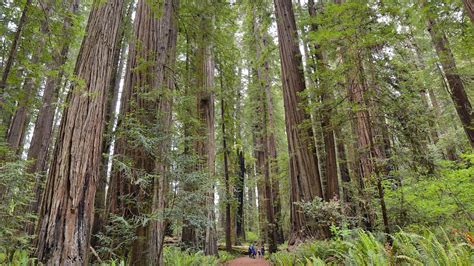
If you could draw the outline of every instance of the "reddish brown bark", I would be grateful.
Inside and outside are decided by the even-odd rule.
[[[468,15],[473,25],[474,25],[474,0],[463,0],[463,2],[466,14]]]
[[[323,198],[321,182],[318,171],[317,161],[315,157],[314,146],[312,143],[312,134],[311,130],[301,128],[304,121],[309,118],[308,114],[299,106],[305,104],[307,100],[298,94],[305,90],[304,74],[303,72],[301,54],[298,47],[296,25],[291,0],[274,0],[277,22],[282,78],[285,113],[285,121],[287,134],[290,168],[290,184],[291,188],[290,197],[291,202],[290,206],[291,212],[291,230],[289,244],[291,245],[317,233],[314,229],[308,228],[305,216],[300,208],[296,203],[303,201],[311,201],[316,197]]]
[[[50,75],[46,77],[46,81],[43,93],[42,105],[39,109],[29,149],[27,158],[33,162],[27,171],[36,176],[34,191],[35,195],[34,201],[30,204],[29,209],[32,213],[37,214],[41,201],[43,180],[47,170],[47,166],[48,156],[50,152],[50,146],[52,143],[54,118],[59,91],[61,87],[60,83],[64,75],[63,65],[66,63],[70,44],[69,38],[63,44],[60,49],[57,49],[53,55],[53,60],[48,66],[49,70],[57,72],[57,75]],[[77,13],[79,6],[79,0],[70,1],[69,11],[71,15],[65,17],[62,29],[64,33],[70,32],[72,25],[71,16]],[[34,230],[33,225],[28,225],[26,230],[29,234],[33,234]]]
[[[101,168],[101,176],[98,181],[95,199],[95,207],[92,244],[95,249],[98,239],[96,236],[99,232],[103,231],[104,222],[107,217],[106,204],[107,175],[109,164],[109,159],[111,145],[113,140],[114,130],[114,124],[116,123],[117,115],[116,109],[119,99],[120,83],[127,58],[126,55],[127,54],[126,50],[128,46],[128,37],[124,34],[132,27],[132,22],[131,17],[134,6],[134,1],[129,1],[128,7],[123,9],[124,13],[124,18],[119,29],[119,36],[117,44],[115,46],[113,66],[114,66],[112,79],[108,89],[109,93],[106,112],[105,123],[105,132],[102,147],[103,154]]]
[[[86,36],[83,41],[74,72],[83,82],[72,87],[67,99],[68,104],[64,111],[57,141],[43,199],[40,215],[38,238],[36,253],[39,261],[46,264],[56,265],[87,264],[94,206],[94,200],[96,189],[96,182],[100,174],[101,146],[104,127],[105,110],[104,105],[107,98],[107,86],[110,82],[112,75],[113,47],[118,36],[118,28],[121,22],[122,1],[112,0],[102,4],[94,3],[89,19],[86,31]]]
[[[167,0],[156,7],[152,6],[145,0],[138,1],[134,26],[134,40],[130,45],[128,62],[121,109],[124,116],[132,117],[149,131],[159,125],[159,130],[153,133],[163,140],[152,152],[141,144],[131,142],[127,134],[133,125],[127,125],[127,119],[122,120],[120,128],[125,134],[117,139],[116,155],[131,160],[132,164],[132,175],[139,179],[146,174],[154,175],[152,186],[144,188],[131,184],[129,174],[125,172],[114,170],[111,179],[110,195],[107,207],[111,212],[129,217],[141,213],[142,210],[121,200],[123,196],[127,195],[149,207],[147,211],[151,213],[158,214],[158,218],[144,225],[140,225],[136,233],[138,238],[134,241],[131,253],[130,263],[138,265],[162,265],[162,247],[164,238],[165,224],[164,212],[167,189],[169,162],[165,159],[170,147],[170,136],[172,99],[171,94],[174,84],[171,79],[170,70],[174,67],[176,40],[175,13],[178,7],[176,0]]]
[[[263,178],[260,182],[259,192],[261,199],[259,207],[264,213],[261,218],[262,230],[268,243],[270,252],[276,252],[278,239],[278,226],[275,220],[275,206],[273,197],[277,188],[273,186],[276,172],[272,172],[270,149],[272,149],[272,155],[276,155],[274,134],[269,132],[269,123],[270,115],[273,123],[273,111],[269,114],[268,102],[271,101],[271,79],[268,59],[264,54],[268,44],[267,29],[261,30],[260,26],[262,18],[257,14],[255,6],[253,12],[254,33],[256,48],[256,57],[257,61],[262,61],[261,65],[257,65],[257,84],[258,94],[257,99],[259,119],[257,121],[258,132],[257,133],[257,161]]]
[[[200,34],[198,38],[197,65],[197,82],[196,107],[199,124],[197,130],[197,136],[202,136],[194,144],[194,149],[201,162],[197,164],[197,168],[203,170],[207,174],[209,179],[212,183],[215,175],[215,131],[214,127],[215,123],[215,105],[214,82],[214,60],[211,47],[211,43],[209,39],[213,30],[212,14],[205,13],[201,15],[200,28]],[[205,255],[217,255],[217,235],[215,225],[214,198],[214,185],[212,185],[212,189],[207,193],[205,205],[207,209],[207,223],[205,231],[204,248]],[[206,0],[206,5],[211,4]]]

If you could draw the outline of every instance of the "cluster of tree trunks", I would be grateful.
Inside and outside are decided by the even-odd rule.
[[[44,65],[54,74],[45,76],[41,107],[37,116],[27,159],[34,161],[27,171],[36,176],[35,199],[28,208],[30,212],[39,213],[36,244],[36,255],[42,264],[87,264],[91,235],[101,230],[108,215],[119,215],[129,218],[142,214],[158,217],[137,227],[129,263],[137,265],[162,265],[164,237],[168,222],[165,215],[171,166],[167,156],[171,149],[173,93],[178,30],[177,21],[179,0],[164,0],[155,6],[145,0],[138,0],[127,58],[126,26],[131,21],[134,5],[133,1],[110,0],[103,3],[97,0],[93,4],[74,71],[78,81],[71,82],[44,190],[41,189],[42,177],[48,170],[48,161],[53,135],[55,114],[66,62],[72,41],[68,39],[53,51],[52,61]],[[309,238],[323,238],[328,236],[328,229],[318,225],[303,210],[299,203],[321,198],[327,201],[341,198],[339,179],[343,182],[342,199],[347,203],[355,199],[347,188],[351,181],[350,168],[359,192],[358,212],[362,216],[361,225],[371,231],[375,226],[375,211],[368,188],[374,185],[379,201],[385,233],[390,233],[382,180],[394,167],[390,165],[391,143],[383,111],[370,96],[381,94],[374,67],[363,51],[350,47],[339,55],[349,65],[346,76],[347,97],[352,107],[349,111],[353,140],[347,157],[342,128],[333,121],[335,96],[321,74],[308,80],[319,89],[318,97],[305,97],[306,86],[296,24],[291,0],[274,0],[278,34],[286,130],[289,157],[290,211],[291,226],[288,244],[292,245]],[[254,136],[254,150],[258,195],[253,185],[247,185],[249,208],[256,208],[255,199],[259,202],[259,224],[264,239],[269,245],[269,251],[273,253],[283,240],[282,219],[278,175],[274,107],[271,88],[270,60],[265,53],[270,44],[268,26],[262,22],[264,13],[254,4],[252,27],[255,43],[256,64],[253,69],[257,82],[257,113]],[[203,172],[212,184],[201,205],[206,209],[207,222],[204,230],[198,231],[185,219],[181,241],[195,247],[202,239],[205,255],[217,255],[217,235],[215,221],[214,187],[216,152],[213,40],[214,15],[206,11],[199,15],[199,30],[195,42],[195,106],[191,108],[199,123],[194,129],[195,142],[186,144],[185,153],[192,149],[199,160],[191,171]],[[17,100],[15,112],[11,114],[5,110],[8,80],[16,59],[22,34],[32,5],[32,0],[26,0],[7,54],[0,82],[0,122],[8,126],[5,139],[18,156],[24,141],[31,112],[31,101],[40,88],[40,78],[27,74],[22,85],[22,97]],[[470,144],[474,149],[474,112],[446,35],[433,15],[427,14],[427,29],[440,64],[440,70]],[[225,231],[226,247],[230,252],[232,245],[232,222],[235,221],[235,244],[245,239],[244,208],[246,167],[243,148],[237,148],[237,181],[231,185],[226,119],[226,101],[222,93],[221,110],[225,191]],[[324,52],[317,42],[309,49],[304,42],[305,52],[312,60],[312,71],[317,74],[329,71]],[[103,152],[108,152],[115,136],[115,158],[132,162],[129,172],[114,164],[106,196],[108,158],[102,158]],[[321,113],[313,115],[313,126],[318,115],[323,141],[314,143],[314,128],[306,126],[311,119],[310,112],[304,108],[316,101],[323,105]],[[74,17],[79,11],[79,0],[69,0],[62,31],[70,34]],[[438,118],[441,112],[434,91],[430,87],[419,95],[424,107],[431,105]],[[144,128],[156,134],[151,138],[158,139],[152,149],[133,137],[132,130]],[[121,75],[126,64],[125,79],[117,133],[113,131],[116,105],[118,101]],[[31,53],[33,65],[41,63],[39,57],[49,28],[45,19],[40,26],[41,36],[38,50]],[[412,140],[413,153],[425,160],[426,142]],[[474,4],[472,0],[463,0],[465,12],[474,25]],[[435,124],[430,124],[430,135],[425,141],[435,143],[439,137]],[[144,187],[133,181],[147,175],[153,176],[151,185]],[[308,0],[309,17],[318,16],[314,0]],[[238,203],[233,216],[230,202],[232,187]],[[416,48],[419,69],[425,67],[422,57]],[[402,124],[409,119],[402,113],[397,117]],[[35,226],[27,224],[25,230],[32,235]],[[309,30],[318,32],[318,24],[312,23]],[[410,128],[404,127],[406,137],[410,138]],[[240,140],[241,130],[238,124],[236,136]],[[240,113],[240,92],[239,88],[237,108]],[[454,159],[453,152],[448,150],[447,158]],[[350,208],[349,216],[355,216],[357,212]],[[323,155],[318,159],[316,145]],[[50,6],[43,6],[47,16]],[[429,13],[432,7],[423,2]],[[130,195],[134,201],[123,200]],[[429,167],[431,162],[420,161]]]
[[[53,56],[53,60],[50,64],[49,69],[57,72],[57,75],[53,75],[47,76],[43,93],[42,104],[38,112],[27,158],[33,162],[28,169],[28,172],[36,175],[35,190],[35,198],[28,209],[34,213],[37,213],[41,202],[43,177],[46,173],[48,166],[48,157],[50,150],[50,146],[52,143],[54,118],[57,105],[59,92],[61,87],[61,81],[64,75],[63,67],[66,62],[70,46],[70,40],[63,43],[62,47],[56,51]],[[72,23],[72,16],[78,12],[80,3],[79,0],[68,1],[70,4],[69,9],[70,15],[65,18],[63,25],[63,30],[66,34],[71,31]],[[26,230],[29,234],[33,234],[33,225],[28,225]]]
[[[133,31],[134,35],[130,48],[123,92],[121,110],[122,115],[119,127],[119,136],[116,142],[116,155],[123,159],[132,160],[132,177],[127,171],[113,170],[108,195],[107,206],[108,212],[130,217],[137,213],[136,204],[129,206],[123,200],[125,195],[133,195],[135,201],[147,207],[149,214],[159,214],[157,218],[144,225],[139,226],[136,233],[138,237],[133,245],[130,261],[134,264],[141,265],[162,265],[162,251],[166,221],[164,211],[166,204],[165,200],[168,187],[168,177],[169,163],[164,155],[169,152],[171,143],[170,131],[171,127],[172,99],[171,93],[174,87],[174,83],[172,79],[172,70],[174,65],[177,36],[176,18],[178,5],[178,0],[165,0],[157,9],[146,1],[140,0],[137,6]],[[146,129],[154,129],[155,138],[161,139],[153,149],[133,138],[130,132],[137,127],[142,127]],[[131,183],[137,178],[142,178],[148,174],[153,176],[152,185],[144,188]]]

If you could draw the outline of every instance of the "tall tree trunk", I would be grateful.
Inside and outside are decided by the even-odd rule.
[[[464,8],[465,6],[465,11],[469,17],[473,25],[474,25],[474,0],[463,0]]]
[[[221,95],[221,121],[222,137],[222,141],[224,157],[224,164],[225,198],[224,200],[225,204],[225,234],[226,250],[230,252],[232,250],[231,231],[231,207],[230,202],[231,198],[230,193],[230,181],[228,165],[228,150],[226,139],[226,131],[225,122],[226,124],[225,115],[225,105],[223,91],[222,72],[221,74],[221,90],[222,88]]]
[[[267,150],[266,159],[268,163],[271,187],[271,204],[273,207],[274,221],[272,225],[277,235],[276,239],[274,240],[277,244],[283,242],[283,232],[281,224],[281,203],[279,187],[280,185],[277,177],[278,173],[276,141],[275,132],[275,122],[273,106],[273,98],[271,88],[271,84],[270,63],[267,57],[265,57],[261,66],[261,80],[264,84],[265,102],[266,123],[264,124],[266,128],[266,142]],[[267,32],[264,32],[260,40],[263,51],[269,44],[269,36]]]
[[[355,64],[351,69],[349,76],[349,95],[351,103],[358,107],[355,112],[351,112],[351,117],[353,117],[352,126],[355,137],[355,159],[356,169],[354,169],[359,187],[359,193],[362,199],[360,203],[362,214],[364,218],[364,227],[368,230],[373,230],[375,222],[374,212],[372,208],[370,196],[367,190],[367,187],[375,169],[371,155],[371,143],[373,143],[372,131],[369,111],[366,98],[367,90],[360,55],[353,51],[349,53],[351,57],[349,61]]]
[[[257,136],[257,149],[258,155],[257,159],[263,178],[260,183],[259,192],[263,201],[261,201],[259,207],[264,213],[261,218],[263,232],[268,243],[270,252],[276,252],[278,240],[278,226],[275,220],[275,206],[273,196],[277,190],[272,188],[273,184],[272,179],[276,173],[272,171],[271,160],[274,158],[270,157],[269,149],[272,144],[272,155],[276,155],[274,135],[269,132],[269,122],[270,114],[268,113],[269,109],[267,105],[271,100],[271,79],[268,59],[264,54],[268,44],[267,29],[261,30],[260,25],[262,19],[257,12],[254,6],[253,13],[254,33],[256,48],[256,60],[263,62],[257,68],[258,98],[257,96],[258,108],[257,113],[261,115],[257,122],[258,131]],[[273,111],[272,109],[271,118],[273,124]]]
[[[244,198],[245,176],[245,160],[243,151],[240,149],[237,150],[238,166],[238,179],[236,183],[236,191],[235,196],[238,202],[237,204],[237,208],[235,221],[236,225],[236,237],[235,244],[238,245],[245,241],[245,237],[244,214]]]
[[[46,81],[43,93],[42,105],[39,109],[28,153],[27,159],[33,162],[28,169],[28,173],[35,174],[36,179],[34,189],[35,197],[34,201],[30,204],[29,209],[32,213],[37,213],[41,202],[43,177],[46,173],[47,169],[47,164],[50,144],[52,143],[54,118],[58,96],[61,86],[61,81],[64,75],[63,67],[67,60],[70,44],[70,38],[63,43],[62,47],[54,52],[52,61],[47,68],[58,73],[55,75],[50,75],[46,77]],[[79,0],[71,0],[69,8],[69,14],[64,19],[62,31],[68,33],[70,32],[72,25],[72,20],[71,15],[75,15],[78,11],[79,7]],[[26,231],[30,234],[34,234],[34,225],[28,225]]]
[[[339,199],[339,184],[337,170],[336,145],[333,127],[331,120],[332,114],[332,108],[331,104],[333,101],[333,93],[328,91],[327,83],[321,78],[319,83],[321,92],[321,101],[324,107],[321,114],[321,125],[323,132],[326,158],[325,162],[326,192],[325,196],[328,201],[335,198]],[[315,42],[314,53],[316,67],[316,71],[323,72],[327,71],[326,63],[320,46]],[[317,15],[314,0],[308,0],[308,7],[309,15],[314,18]],[[318,28],[317,24],[314,23],[310,25],[313,32],[317,32]]]
[[[18,102],[17,108],[12,116],[10,126],[8,130],[7,137],[7,142],[11,149],[15,151],[17,155],[21,154],[22,149],[21,149],[25,136],[29,119],[29,115],[30,109],[32,102],[32,97],[34,93],[35,82],[31,77],[27,77],[23,85],[21,98]]]
[[[129,183],[126,172],[115,171],[111,177],[110,204],[109,208],[115,213],[122,213],[130,218],[136,210],[143,215],[143,211],[159,215],[157,218],[139,226],[136,231],[137,237],[133,244],[130,257],[130,263],[136,265],[162,265],[162,247],[164,238],[165,224],[164,212],[167,189],[169,163],[166,158],[170,148],[171,109],[172,105],[171,93],[174,87],[169,69],[173,69],[174,65],[177,34],[175,20],[178,4],[177,0],[166,0],[156,7],[151,5],[146,0],[139,0],[137,7],[134,25],[134,41],[130,44],[128,61],[121,108],[123,116],[132,117],[148,130],[161,139],[159,145],[151,151],[142,145],[132,144],[125,135],[117,139],[117,149],[116,154],[131,160],[136,175],[150,174],[154,176],[152,183],[149,187],[143,188]],[[138,209],[134,206],[127,206],[127,202],[121,202],[121,197],[127,194],[147,206],[146,210]],[[126,133],[131,130],[125,118],[120,126]]]
[[[342,188],[342,198],[343,202],[347,204],[347,208],[346,215],[349,216],[355,216],[356,212],[353,205],[353,196],[350,189],[351,187],[351,178],[347,161],[348,161],[346,151],[344,144],[344,138],[343,138],[340,126],[337,126],[334,131],[336,139],[337,145],[337,151],[339,170],[339,174],[343,185]]]
[[[195,85],[192,81],[192,74],[193,72],[191,66],[193,54],[192,47],[193,43],[192,42],[189,34],[185,31],[186,47],[186,51],[185,72],[186,70],[185,82],[184,95],[191,95],[191,90]],[[181,233],[181,242],[185,248],[191,247],[195,249],[198,245],[197,234],[195,226],[193,226],[190,220],[186,216],[183,220],[182,232]],[[188,119],[183,121],[184,149],[183,154],[190,157],[192,148],[191,139],[191,130],[194,123]],[[190,184],[184,184],[183,189],[185,193],[193,191],[195,188]],[[185,109],[187,113],[191,114],[195,113],[194,108],[191,104],[186,104]],[[191,167],[187,166],[185,170],[187,174],[192,171]],[[196,118],[193,115],[192,118]]]
[[[427,25],[429,33],[430,33],[433,45],[435,49],[449,85],[450,91],[450,95],[454,103],[457,112],[471,146],[474,148],[474,113],[462,80],[458,73],[454,57],[451,51],[448,39],[439,27],[435,19],[429,17]]]
[[[357,176],[359,184],[360,193],[362,198],[361,207],[365,221],[365,226],[367,230],[373,230],[375,225],[375,213],[371,204],[371,197],[366,188],[370,185],[370,181],[375,176],[376,186],[381,206],[385,232],[389,234],[388,218],[384,198],[384,192],[383,192],[381,172],[378,165],[377,159],[385,159],[381,155],[375,144],[374,131],[373,123],[370,118],[373,117],[371,106],[367,95],[368,89],[360,52],[356,51],[349,51],[351,58],[350,62],[356,63],[352,68],[350,74],[349,89],[350,101],[358,108],[353,114],[354,118],[353,127],[357,139],[356,144],[357,150],[356,155],[358,166]]]
[[[305,90],[305,86],[301,55],[298,47],[296,25],[291,0],[274,0],[277,22],[283,89],[285,113],[285,120],[288,143],[290,170],[290,183],[291,189],[290,193],[291,225],[291,229],[290,238],[288,244],[292,245],[299,241],[311,236],[323,237],[321,230],[316,230],[307,226],[307,218],[297,203],[303,201],[311,201],[316,197],[323,198],[323,192],[314,151],[314,146],[312,143],[312,132],[300,128],[305,120],[309,118],[308,114],[299,105],[306,103],[306,99],[302,98],[299,94]]]
[[[46,186],[40,214],[38,240],[36,252],[39,261],[46,264],[55,265],[87,264],[94,207],[94,200],[96,189],[96,182],[100,175],[101,144],[104,127],[105,110],[104,105],[107,99],[107,87],[112,76],[113,50],[109,48],[114,46],[118,37],[118,30],[122,17],[122,0],[112,0],[102,4],[94,2],[74,72],[76,77],[83,80],[82,85],[76,84],[71,89],[67,100],[68,104],[63,113],[61,125]]]
[[[245,239],[244,212],[244,199],[245,177],[246,168],[245,163],[245,159],[243,149],[239,147],[242,140],[242,130],[241,125],[239,121],[242,117],[241,106],[241,97],[242,99],[241,91],[243,87],[239,86],[237,94],[236,113],[237,133],[237,146],[236,153],[238,162],[237,165],[238,169],[237,170],[238,176],[234,186],[235,188],[235,197],[237,200],[237,208],[235,216],[236,235],[235,242],[236,245],[240,245]],[[239,77],[242,77],[241,70],[239,68]]]
[[[128,7],[123,9],[124,13],[124,18],[121,25],[120,24],[118,42],[115,46],[113,67],[114,65],[113,74],[109,88],[109,95],[106,107],[105,128],[105,133],[102,145],[102,149],[103,153],[101,167],[101,175],[98,181],[97,190],[95,198],[95,206],[92,246],[95,247],[97,238],[93,237],[103,229],[103,224],[106,217],[106,200],[107,174],[109,163],[109,155],[114,133],[114,124],[115,126],[117,116],[116,109],[119,99],[120,84],[125,64],[128,43],[128,39],[125,34],[127,30],[131,27],[131,17],[134,5],[134,1],[129,1]]]
[[[214,61],[211,48],[211,44],[209,38],[213,30],[213,20],[211,14],[203,14],[201,17],[200,34],[198,42],[198,51],[197,58],[198,65],[197,73],[198,91],[196,99],[198,117],[200,124],[198,131],[198,136],[205,136],[197,141],[195,146],[196,154],[205,162],[199,165],[199,169],[204,169],[207,174],[210,181],[214,183],[215,169],[215,112],[214,77]],[[207,255],[217,255],[217,237],[215,225],[214,196],[214,184],[212,184],[212,190],[208,192],[206,201],[207,215],[207,223],[205,233],[204,253]],[[206,5],[210,4],[206,0]]]

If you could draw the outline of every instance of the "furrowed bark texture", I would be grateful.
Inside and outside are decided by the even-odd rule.
[[[31,204],[29,208],[33,213],[37,213],[41,202],[43,177],[46,173],[47,169],[47,165],[49,149],[52,142],[54,118],[59,91],[61,87],[61,81],[64,75],[63,66],[66,62],[69,50],[70,43],[67,39],[63,44],[61,48],[57,50],[53,56],[53,60],[47,68],[58,73],[54,75],[47,76],[42,99],[42,105],[38,112],[27,158],[33,162],[29,168],[27,173],[35,174],[36,178],[34,190],[35,194],[35,199]],[[69,33],[72,25],[71,16],[69,15],[65,17],[63,25],[63,32]],[[79,8],[79,0],[71,0],[69,10],[71,15],[76,14]],[[33,226],[27,226],[26,230],[29,234],[33,234],[34,230]]]
[[[50,265],[72,265],[87,264],[97,179],[100,174],[100,167],[102,136],[104,128],[105,110],[104,106],[107,99],[107,87],[112,76],[113,48],[118,36],[118,28],[121,22],[122,0],[112,0],[105,3],[95,2],[90,15],[86,31],[86,36],[83,41],[74,72],[81,81],[72,87],[67,99],[68,106],[65,108],[49,174],[40,213],[38,240],[36,254],[40,262]]]
[[[348,61],[356,63],[351,70],[349,77],[349,97],[352,104],[357,107],[357,111],[351,112],[352,122],[352,127],[355,137],[355,164],[356,168],[354,169],[359,187],[359,193],[363,200],[360,204],[361,211],[364,218],[363,224],[367,230],[372,230],[374,226],[375,220],[374,213],[370,201],[370,196],[367,191],[367,187],[371,178],[375,171],[371,152],[373,140],[369,109],[366,97],[367,89],[360,57],[354,50],[350,54],[354,57]]]
[[[164,237],[164,231],[165,223],[163,215],[165,204],[165,195],[167,191],[167,173],[169,164],[165,158],[170,148],[170,136],[172,99],[171,92],[174,87],[170,71],[174,65],[176,41],[177,34],[174,20],[178,5],[177,0],[166,0],[155,7],[150,6],[146,0],[139,0],[137,7],[134,28],[134,39],[129,48],[129,58],[124,86],[122,105],[123,119],[120,126],[124,134],[117,139],[117,148],[116,155],[131,160],[133,169],[132,177],[124,171],[114,171],[111,180],[111,185],[108,209],[115,213],[122,214],[129,217],[142,211],[158,214],[157,218],[145,225],[139,226],[136,233],[138,238],[134,242],[129,263],[133,265],[159,265],[163,263],[161,254]],[[126,134],[134,125],[128,125],[125,116],[131,117],[147,130],[151,130],[161,141],[152,151]],[[131,184],[130,178],[142,178],[146,173],[154,176],[152,186],[144,188]],[[132,196],[136,201],[141,202],[148,206],[147,210],[137,210],[135,206],[129,206],[120,200],[126,195]]]
[[[106,207],[106,203],[107,175],[109,163],[109,155],[111,146],[113,141],[114,127],[117,117],[116,108],[119,100],[120,82],[127,59],[128,37],[125,33],[132,25],[131,17],[134,5],[134,1],[129,1],[127,8],[123,8],[124,18],[119,29],[119,37],[115,46],[113,67],[114,66],[112,79],[108,89],[109,93],[106,107],[105,128],[104,136],[102,144],[103,155],[101,161],[101,175],[98,181],[95,199],[95,209],[93,231],[92,246],[95,248],[99,239],[94,236],[104,229],[104,223],[107,216]]]
[[[323,198],[322,187],[315,156],[314,147],[312,143],[312,131],[301,128],[304,121],[310,118],[299,105],[306,103],[307,100],[297,94],[305,90],[305,86],[301,55],[298,47],[296,25],[291,0],[274,0],[276,13],[282,76],[286,129],[287,133],[290,170],[291,229],[289,243],[291,245],[310,236],[320,236],[316,230],[307,227],[307,219],[299,206],[295,203],[303,201],[311,201],[316,197]]]
[[[214,108],[215,96],[213,91],[214,85],[214,62],[210,45],[206,39],[210,36],[203,34],[200,45],[199,51],[200,63],[198,67],[198,73],[200,73],[200,77],[198,77],[198,83],[200,90],[197,96],[197,108],[201,124],[199,136],[205,136],[205,139],[197,142],[196,151],[199,157],[203,159],[207,164],[200,166],[206,168],[210,178],[213,179],[215,174],[215,131],[214,127],[215,121]],[[206,204],[208,211],[208,224],[206,228],[204,252],[207,255],[217,255],[217,238],[215,224],[214,201],[214,192],[212,189],[207,196],[207,200]],[[202,27],[213,27],[208,18],[203,18]],[[203,32],[208,31],[204,29]]]

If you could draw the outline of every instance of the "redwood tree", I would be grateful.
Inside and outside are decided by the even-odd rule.
[[[197,111],[200,124],[198,127],[198,136],[205,136],[195,142],[195,151],[197,155],[203,162],[198,167],[204,170],[209,179],[213,180],[215,173],[215,116],[214,112],[215,108],[214,81],[214,63],[211,46],[209,39],[211,36],[213,26],[211,17],[206,17],[210,14],[204,14],[200,22],[200,34],[198,42],[197,61],[198,62],[197,71],[198,75],[197,80],[198,90],[196,100]],[[206,195],[207,223],[205,233],[204,253],[207,255],[217,255],[217,237],[215,225],[214,200],[214,191],[212,190]]]
[[[66,62],[70,46],[70,39],[66,39],[60,48],[53,51],[53,57],[52,61],[49,65],[49,70],[57,72],[57,75],[47,75],[43,93],[42,105],[39,109],[28,153],[28,160],[34,161],[28,169],[28,172],[36,175],[36,181],[34,190],[35,194],[35,199],[31,204],[30,209],[33,213],[37,213],[41,199],[42,192],[41,185],[43,181],[43,176],[46,172],[47,168],[48,154],[50,153],[53,135],[54,118],[61,80],[64,75],[63,67]],[[62,30],[66,33],[70,33],[72,26],[72,16],[78,12],[79,8],[79,0],[70,1],[69,13],[64,20]],[[27,231],[32,234],[33,228],[28,228]]]
[[[133,178],[142,178],[146,175],[153,175],[152,184],[146,188],[131,184],[129,174],[125,171],[119,171],[115,168],[111,180],[108,207],[110,211],[130,217],[138,212],[147,211],[139,208],[138,204],[146,206],[149,213],[159,215],[146,224],[139,225],[136,232],[138,238],[134,241],[131,253],[130,263],[142,265],[161,265],[165,223],[164,213],[169,165],[166,158],[170,148],[171,109],[172,105],[171,92],[174,86],[170,71],[174,65],[177,33],[175,20],[178,4],[177,0],[166,0],[157,7],[152,6],[147,0],[139,0],[137,7],[134,24],[133,41],[130,46],[121,109],[123,113],[120,128],[121,132],[117,141],[116,155],[120,157],[131,161]],[[160,139],[153,149],[147,148],[145,144],[128,133],[138,127],[145,130],[147,136]],[[129,205],[122,201],[125,195],[133,196],[137,205]]]
[[[317,231],[307,226],[307,218],[297,203],[303,201],[311,201],[316,197],[323,198],[322,187],[315,155],[311,129],[304,129],[302,123],[310,117],[301,106],[307,100],[299,94],[305,90],[305,84],[301,54],[299,48],[297,31],[293,9],[291,0],[274,0],[277,23],[282,76],[284,104],[285,110],[285,120],[288,143],[290,180],[291,190],[290,194],[291,224],[290,238],[288,243],[291,245],[312,235],[322,236]]]
[[[100,168],[102,135],[104,130],[105,106],[107,98],[107,87],[112,76],[114,46],[117,42],[118,30],[122,17],[122,0],[111,0],[104,3],[94,2],[74,72],[78,81],[73,84],[66,100],[68,104],[65,108],[42,203],[40,214],[37,247],[36,252],[39,261],[46,264],[55,265],[87,264],[97,179],[100,174]]]

